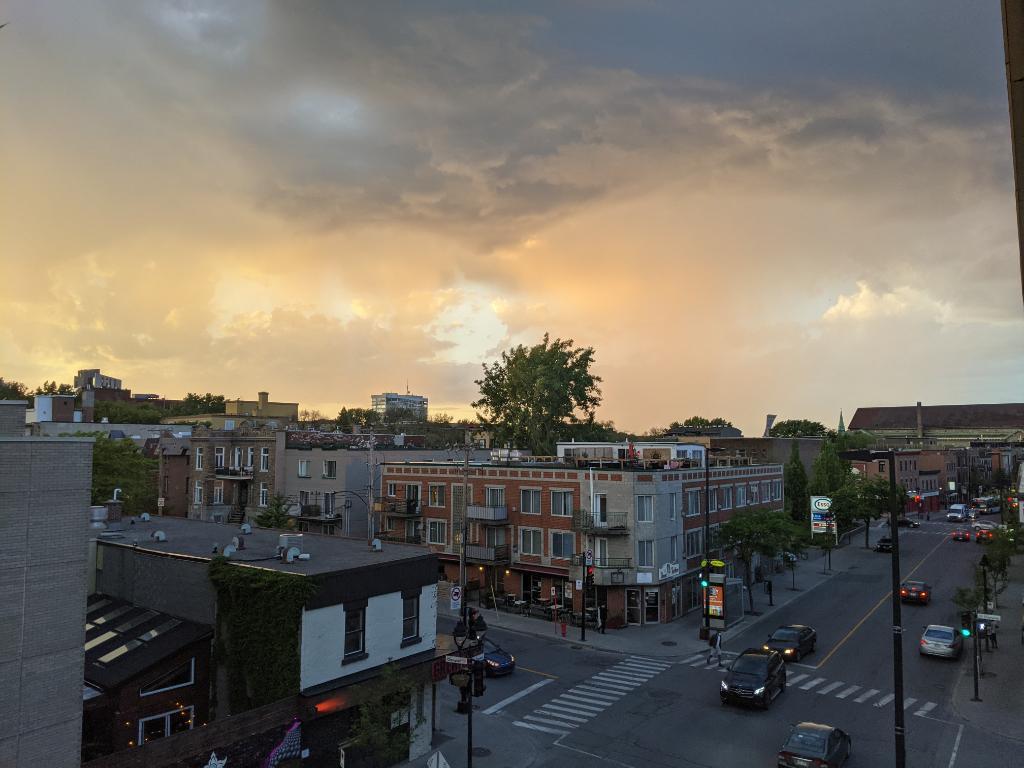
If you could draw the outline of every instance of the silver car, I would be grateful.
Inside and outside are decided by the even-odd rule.
[[[928,625],[921,637],[919,651],[921,655],[928,655],[949,658],[958,659],[962,652],[962,645],[963,641],[960,632],[952,627],[941,625]]]

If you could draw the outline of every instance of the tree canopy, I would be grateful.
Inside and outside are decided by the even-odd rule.
[[[33,392],[34,395],[76,395],[77,393],[73,385],[65,383],[58,384],[56,381],[46,381]]]
[[[255,519],[256,524],[261,527],[281,529],[294,527],[294,519],[287,513],[291,503],[284,495],[276,494],[268,500],[268,506],[261,510]]]
[[[830,496],[844,485],[851,475],[851,464],[839,456],[834,442],[828,439],[823,445],[821,450],[813,465],[809,489],[811,494]]]
[[[791,519],[795,522],[802,523],[809,518],[810,510],[809,505],[808,480],[806,470],[799,453],[798,444],[792,443],[790,456],[783,468],[784,476],[785,500],[785,508]]]
[[[726,549],[733,548],[736,556],[744,565],[744,580],[748,589],[751,610],[753,610],[753,598],[751,564],[756,553],[766,557],[773,557],[801,539],[799,526],[795,525],[792,520],[785,515],[767,508],[756,508],[736,513],[720,526],[719,543]]]
[[[100,504],[111,499],[115,488],[120,488],[125,514],[136,515],[146,512],[156,513],[158,461],[145,457],[137,446],[129,439],[112,439],[102,433],[85,433],[86,436],[96,436],[93,453],[92,504]]]
[[[0,399],[11,400],[27,400],[32,397],[27,387],[23,383],[12,380],[7,380],[0,376]]]
[[[827,428],[819,422],[802,419],[792,419],[777,422],[772,427],[769,434],[773,437],[825,437],[828,432]]]
[[[541,343],[530,347],[519,345],[502,353],[501,359],[491,365],[483,364],[484,377],[475,381],[480,391],[480,398],[471,404],[479,410],[478,418],[494,432],[496,444],[528,448],[536,454],[549,455],[554,454],[556,442],[567,433],[567,425],[592,422],[597,406],[601,403],[600,378],[590,371],[594,358],[593,347],[576,348],[572,339],[552,341],[546,333]]]
[[[109,423],[118,424],[157,424],[169,413],[149,405],[137,405],[126,402],[110,401],[100,401],[95,404],[94,417],[96,421],[101,421],[105,417]]]
[[[700,416],[692,416],[681,422],[673,422],[668,429],[689,428],[733,427],[732,422],[720,417],[715,417],[710,419]]]

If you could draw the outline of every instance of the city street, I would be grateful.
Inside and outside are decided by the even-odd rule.
[[[496,630],[490,636],[517,656],[518,671],[507,679],[492,680],[474,712],[475,744],[491,753],[474,758],[478,766],[583,765],[599,761],[628,766],[775,766],[775,754],[793,723],[808,720],[836,725],[852,735],[851,767],[893,765],[893,685],[889,555],[863,550],[861,538],[843,551],[843,568],[836,575],[768,616],[749,618],[725,637],[726,662],[743,648],[760,645],[777,624],[806,623],[818,630],[817,650],[799,663],[787,664],[788,687],[767,712],[719,704],[719,682],[723,673],[700,654],[676,659],[603,653],[537,637]],[[934,598],[928,606],[902,605],[907,766],[997,766],[1018,764],[1020,744],[1014,737],[982,732],[959,717],[953,703],[954,687],[972,683],[969,651],[958,662],[919,656],[918,642],[925,625],[935,623],[959,627],[958,611],[950,600],[955,587],[970,584],[971,566],[982,550],[975,542],[954,542],[947,536],[954,526],[943,522],[923,522],[919,529],[900,529],[902,576],[929,582]],[[454,714],[455,691],[441,685],[443,743],[437,744],[453,766],[465,764],[465,719]],[[821,559],[802,562],[799,573],[821,566]],[[871,530],[872,542],[889,531],[885,526]],[[776,581],[777,593],[789,585],[788,575]],[[999,679],[984,678],[981,687],[996,686]],[[439,632],[450,631],[450,621],[440,621]],[[1021,652],[1009,642],[1001,653]]]

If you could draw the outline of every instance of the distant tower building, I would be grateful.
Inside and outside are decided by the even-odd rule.
[[[841,434],[845,433],[846,431],[842,410],[841,409],[837,432]]]
[[[377,413],[383,415],[406,409],[418,418],[425,421],[428,417],[428,398],[412,394],[382,393],[371,395],[371,409]]]

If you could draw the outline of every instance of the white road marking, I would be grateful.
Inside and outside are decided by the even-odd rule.
[[[825,681],[825,678],[819,678],[815,678],[807,682],[800,686],[801,690],[810,690],[821,683]]]
[[[855,699],[855,703],[863,703],[874,696],[880,692],[878,689],[869,689],[869,690]]]
[[[592,688],[588,688],[583,685],[579,685],[574,688],[570,689],[569,693],[575,694],[585,698],[603,703],[614,703],[619,698],[619,694],[615,694],[605,691],[599,691]]]
[[[904,699],[903,705],[903,709],[906,710],[910,708],[913,704],[917,702],[916,698],[909,697]]]
[[[581,723],[585,723],[589,718],[589,713],[568,709],[548,704],[535,710],[536,714],[567,720],[571,722]],[[588,717],[578,717],[582,714],[586,714]]]
[[[575,729],[577,726],[571,723],[541,718],[531,714],[524,717],[525,720],[530,720],[536,722],[542,723],[548,726],[557,726],[562,728],[564,732],[568,732],[563,729]]]
[[[698,653],[680,662],[680,664],[690,664],[706,657],[706,653]]]
[[[651,659],[646,657],[632,656],[628,656],[629,659],[638,661],[645,662],[656,665],[660,665],[666,668],[670,665],[666,662],[655,659]]]
[[[520,727],[534,730],[561,736],[565,736],[569,734],[569,731],[554,729],[520,721],[514,721],[513,725]]]
[[[504,699],[489,707],[483,711],[483,715],[491,715],[499,711],[508,705],[528,695],[534,691],[554,681],[550,678],[547,678],[524,689]]]
[[[879,708],[884,706],[894,700],[895,695],[890,693],[882,697],[882,698],[875,702],[874,706]]]
[[[948,766],[948,768],[952,768],[956,759],[964,726],[964,725],[960,723]]]
[[[913,714],[916,716],[925,716],[938,705],[934,702],[928,702],[919,709]]]
[[[634,668],[624,664],[620,664],[610,668],[607,670],[641,678],[645,681],[651,679],[661,673],[661,670],[642,670]]]
[[[627,682],[617,678],[600,673],[591,677],[589,681],[609,687],[617,688],[620,690],[627,692],[639,686],[638,682]]]
[[[856,691],[861,690],[861,686],[856,685],[852,685],[837,694],[835,698],[844,699]]]
[[[627,660],[619,663],[617,666],[630,669],[634,671],[652,674],[658,674],[664,671],[668,667],[655,666]]]
[[[613,670],[605,670],[593,676],[596,677],[600,676],[618,680],[631,684],[636,684],[638,685],[647,682],[648,678],[642,677]]]
[[[788,679],[788,685],[794,685],[809,676],[806,674],[800,674],[792,677]]]
[[[818,694],[825,695],[845,684],[841,682],[835,682],[821,688],[817,691]]]
[[[586,702],[574,696],[562,695],[552,700],[552,703],[561,704],[586,711],[592,711],[596,713],[603,711],[609,704],[599,705],[592,701]]]
[[[607,698],[613,701],[624,695],[623,691],[603,689],[593,685],[581,684],[572,689],[595,697],[600,697]]]

